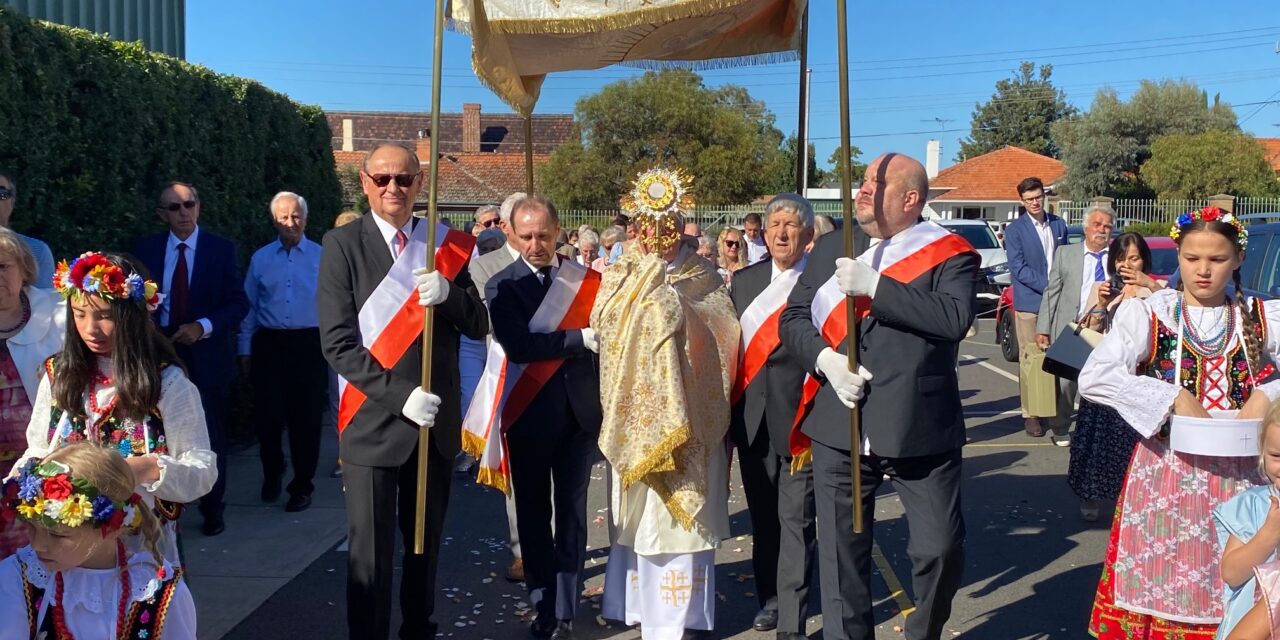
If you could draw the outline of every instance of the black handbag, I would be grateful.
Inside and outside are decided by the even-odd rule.
[[[1093,349],[1102,339],[1103,334],[1094,330],[1086,328],[1080,323],[1069,323],[1051,344],[1045,355],[1042,367],[1044,371],[1060,378],[1075,381]]]

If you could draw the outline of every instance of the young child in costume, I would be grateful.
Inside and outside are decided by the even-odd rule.
[[[1240,271],[1248,234],[1231,214],[1209,207],[1180,216],[1170,234],[1178,242],[1183,291],[1163,289],[1146,298],[1123,301],[1110,331],[1093,352],[1078,378],[1083,398],[1114,409],[1142,437],[1134,451],[1114,518],[1103,572],[1095,597],[1088,632],[1100,638],[1125,638],[1203,640],[1213,638],[1224,613],[1218,551],[1211,524],[1212,510],[1261,481],[1254,454],[1223,457],[1176,452],[1170,448],[1168,425],[1171,415],[1209,419],[1209,410],[1238,410],[1240,419],[1262,419],[1280,392],[1273,364],[1280,353],[1280,327],[1271,319],[1280,317],[1280,300],[1251,307],[1241,292],[1233,303],[1225,293],[1231,279],[1240,292]]]
[[[134,473],[138,492],[163,520],[160,549],[164,556],[178,563],[177,522],[183,504],[198,499],[209,491],[218,475],[198,391],[185,374],[169,342],[159,333],[148,312],[160,302],[154,282],[144,279],[129,262],[120,257],[89,252],[70,263],[59,263],[53,285],[68,301],[67,335],[64,349],[47,362],[45,376],[41,379],[26,436],[28,448],[23,458],[41,458],[67,443],[90,441],[117,449]],[[125,539],[132,550],[136,541]]]
[[[190,591],[171,565],[154,552],[161,531],[157,518],[134,491],[134,472],[115,450],[85,442],[60,448],[43,459],[27,459],[17,476],[5,482],[2,501],[4,518],[18,518],[27,524],[33,542],[0,563],[0,638],[15,640],[22,638],[117,640],[144,638],[150,640],[195,639],[196,612]],[[127,552],[121,536],[134,532],[149,550]]]

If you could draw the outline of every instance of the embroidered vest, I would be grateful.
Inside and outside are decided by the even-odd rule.
[[[88,440],[116,448],[123,457],[153,453],[164,455],[168,454],[163,421],[158,408],[153,408],[149,415],[140,422],[122,420],[116,414],[114,404],[105,415],[95,424],[91,433],[84,419],[70,415],[55,405],[51,406],[48,438],[51,448],[56,448],[62,444]],[[183,505],[156,498],[154,511],[164,521],[175,521],[181,516]],[[65,415],[69,424],[69,430],[59,440],[58,427]],[[46,370],[50,379],[54,376],[53,357],[46,360]]]
[[[149,599],[132,603],[126,615],[128,622],[125,629],[125,635],[119,640],[153,640],[161,636],[168,609],[180,578],[178,574],[163,583]],[[38,615],[46,591],[28,582],[25,564],[21,572],[26,603],[30,634],[29,640],[63,640],[56,632],[51,611],[47,613],[39,629],[36,628]]]
[[[1152,313],[1151,320],[1151,357],[1143,368],[1146,375],[1174,384],[1174,378],[1178,363],[1174,360],[1178,342],[1177,330],[1166,326]],[[1225,398],[1231,409],[1239,410],[1249,398],[1254,386],[1243,342],[1238,340],[1236,346],[1221,357],[1226,361],[1228,391]],[[1206,378],[1208,373],[1207,359],[1193,349],[1184,341],[1181,357],[1181,379],[1176,382],[1198,399],[1203,399],[1206,389],[1214,384]],[[1262,344],[1266,344],[1265,324],[1256,305],[1254,315]]]

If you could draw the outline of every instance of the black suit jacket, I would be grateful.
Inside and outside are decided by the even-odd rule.
[[[179,349],[180,355],[188,355],[185,365],[193,382],[203,390],[218,385],[229,385],[236,375],[235,358],[235,335],[249,308],[238,263],[238,253],[232,241],[200,228],[197,238],[194,263],[190,267],[190,282],[187,306],[191,319],[208,318],[214,328],[208,338],[197,341],[188,347]],[[162,287],[165,268],[165,252],[170,232],[138,238],[133,253],[151,273],[152,278]]]
[[[341,458],[359,465],[388,467],[404,464],[415,449],[418,432],[417,425],[402,417],[401,410],[413,389],[421,384],[422,340],[416,341],[390,370],[383,368],[362,344],[358,321],[358,310],[390,270],[394,260],[370,211],[360,221],[330,230],[324,237],[317,293],[317,307],[323,354],[333,369],[368,397],[342,433],[340,444]],[[432,355],[432,392],[442,399],[431,438],[438,452],[451,460],[460,448],[461,406],[458,355],[460,333],[480,341],[488,332],[487,316],[465,265],[451,284],[447,299],[435,307]]]
[[[584,347],[580,330],[557,331],[549,333],[534,333],[529,330],[529,323],[547,293],[536,275],[521,258],[494,274],[486,284],[486,294],[490,307],[494,337],[503,348],[509,361],[520,364],[563,358],[564,362],[557,372],[545,384],[521,416],[508,430],[511,437],[555,436],[567,423],[570,410],[583,430],[598,433],[602,419],[600,399],[598,363],[594,354]],[[558,267],[551,270],[552,279],[558,274]]]
[[[973,322],[976,278],[980,259],[976,254],[963,254],[949,259],[905,285],[886,277],[880,279],[868,318],[860,325],[860,362],[873,376],[861,407],[863,436],[870,439],[872,452],[883,457],[913,457],[939,453],[962,447],[965,438],[956,367],[958,346]],[[817,290],[834,272],[835,260],[843,254],[842,234],[830,233],[819,239],[779,321],[784,343],[803,368],[816,375],[816,358],[827,345],[811,321],[811,305]],[[811,411],[802,426],[803,432],[814,440],[832,448],[850,450],[849,411],[824,381]],[[855,256],[868,248],[869,238],[855,226]],[[842,344],[838,352],[847,352]]]
[[[741,399],[732,408],[730,428],[730,436],[735,445],[741,448],[748,448],[757,441],[761,425],[765,425],[770,444],[776,454],[783,457],[790,457],[789,440],[790,432],[800,400],[805,371],[790,354],[785,344],[780,344],[770,355],[762,368],[745,390]],[[766,259],[735,272],[730,295],[739,318],[772,281],[772,260]]]

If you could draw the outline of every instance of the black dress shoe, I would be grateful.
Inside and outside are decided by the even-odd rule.
[[[282,480],[283,474],[265,477],[261,489],[261,498],[263,502],[272,503],[277,502],[282,493]]]
[[[770,631],[776,629],[778,622],[778,611],[775,609],[762,609],[756,615],[753,620],[752,627],[757,631]]]
[[[213,537],[225,532],[225,521],[220,517],[218,518],[206,518],[202,526],[202,533],[207,537]]]
[[[572,623],[569,621],[559,621],[554,632],[550,635],[551,640],[573,640],[573,636]]]
[[[312,499],[310,495],[306,494],[301,494],[297,495],[291,495],[285,507],[286,512],[300,512],[309,508],[312,503]]]
[[[536,638],[550,638],[558,627],[558,621],[551,616],[542,616],[540,615],[531,623],[530,628],[531,634]]]

